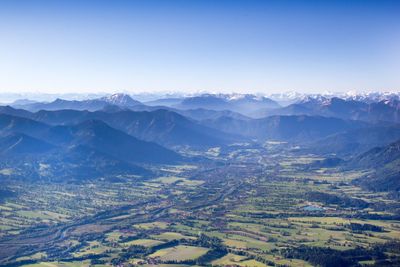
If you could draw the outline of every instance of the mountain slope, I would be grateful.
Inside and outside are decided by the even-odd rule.
[[[9,167],[16,170],[17,176],[24,180],[26,176],[39,179],[46,177],[50,179],[75,180],[80,177],[87,178],[92,178],[123,174],[147,175],[151,172],[136,164],[173,164],[184,159],[180,155],[155,143],[143,141],[111,127],[103,122],[94,120],[85,121],[76,125],[60,125],[52,126],[29,119],[4,114],[0,114],[0,154],[4,156],[0,158],[0,164],[4,167]],[[88,114],[88,112],[55,112],[56,119],[73,118],[77,115]],[[47,114],[40,112],[41,116]],[[66,114],[65,118],[61,114]]]
[[[76,124],[88,120],[99,120],[103,121],[112,127],[122,131],[142,140],[150,141],[169,146],[183,146],[187,145],[195,147],[212,146],[217,146],[227,144],[238,139],[236,137],[202,125],[181,115],[171,111],[161,109],[149,112],[145,111],[139,112],[128,110],[122,110],[114,112],[97,111],[93,112],[68,110],[50,111],[40,111],[32,115],[33,119],[51,124]]]
[[[177,105],[178,105],[182,102],[183,98],[178,98],[174,97],[176,98],[163,98],[150,101],[145,102],[143,103],[149,106],[162,106],[171,107]]]
[[[98,151],[128,162],[153,163],[174,163],[182,159],[180,155],[157,144],[139,140],[121,131],[115,129],[101,121],[91,120],[72,127],[73,137],[72,143],[78,145],[82,145],[93,148]]]
[[[4,114],[0,114],[0,135],[6,135],[12,133],[19,132],[17,133],[22,133],[36,137],[39,136],[47,130],[49,129],[49,126],[43,123],[27,118]]]
[[[361,153],[378,146],[384,146],[397,140],[400,139],[400,126],[376,126],[364,128],[356,129],[332,135],[322,139],[310,143],[307,150],[313,153],[324,154],[335,154],[345,157]]]
[[[223,145],[247,139],[242,136],[261,140],[274,139],[289,141],[309,141],[316,138],[323,138],[330,135],[367,126],[367,123],[342,120],[335,118],[329,118],[318,116],[273,116],[260,119],[252,119],[227,111],[228,116],[221,115],[222,110],[217,112],[200,110],[200,117],[209,116],[210,119],[203,120],[199,123],[174,112],[162,109],[149,112],[145,111],[139,112],[117,109],[111,112],[101,111],[94,112],[71,110],[45,111],[43,110],[29,115],[32,119],[54,125],[61,124],[77,124],[87,120],[100,120],[117,129],[143,140],[155,142],[171,147],[178,146],[206,147]]]
[[[182,110],[176,110],[174,111],[182,115],[199,121],[213,119],[217,119],[221,117],[230,117],[236,119],[241,119],[245,120],[250,118],[239,113],[228,110],[221,110],[219,111],[200,108],[196,109]]]
[[[30,112],[23,109],[16,109],[10,106],[0,106],[0,114],[12,115],[13,116],[24,117],[29,118],[31,114]]]
[[[109,126],[104,122],[91,119],[86,120],[87,114],[94,114],[88,112],[68,111],[58,111],[54,113],[40,112],[41,118],[55,118],[58,120],[77,119],[86,119],[79,124],[74,126],[55,126],[51,127],[46,124],[29,119],[4,114],[0,114],[0,135],[5,136],[11,134],[19,133],[27,135],[23,140],[32,141],[28,135],[36,138],[43,139],[55,145],[65,146],[73,144],[85,145],[93,148],[99,151],[116,157],[122,160],[127,161],[151,163],[170,163],[175,162],[181,158],[178,154],[155,143],[138,140],[134,137]],[[105,113],[97,113],[106,116],[110,116],[113,114]],[[166,125],[161,125],[154,123],[159,127],[163,127]],[[136,113],[130,112],[125,115],[129,115]],[[159,131],[156,127],[155,131]],[[119,123],[124,123],[124,120]]]
[[[347,121],[335,118],[330,118],[318,116],[273,116],[260,119],[241,120],[225,117],[221,117],[215,120],[207,120],[202,122],[209,126],[229,133],[239,133],[245,136],[258,139],[261,141],[268,139],[274,139],[288,141],[309,141],[317,138],[321,138],[336,133],[342,132],[350,129],[359,128],[366,125],[364,123],[351,121]]]
[[[196,147],[224,145],[230,142],[235,138],[218,131],[204,126],[194,121],[188,119],[183,116],[171,111],[163,110],[158,110],[151,112],[136,112],[136,113],[127,111],[114,114],[104,120],[111,125],[128,133],[140,139],[158,142],[165,145],[173,146],[180,145],[178,146],[187,145]]]
[[[180,155],[157,144],[140,140],[113,128],[100,121],[89,120],[74,126],[60,126],[48,127],[41,135],[41,139],[18,133],[12,133],[4,137],[0,137],[0,161],[0,165],[5,168],[11,168],[16,171],[15,175],[21,179],[49,179],[66,182],[71,181],[78,181],[82,179],[91,179],[101,177],[111,177],[122,174],[146,176],[150,174],[150,171],[137,164],[173,164],[184,159]]]
[[[100,177],[114,177],[121,174],[146,176],[152,174],[149,170],[132,163],[113,157],[111,155],[100,152],[90,147],[82,145],[75,145],[67,148],[60,153],[56,153],[47,158],[43,158],[43,162],[52,167],[48,172],[51,177],[60,181],[64,181],[75,180],[79,181],[83,179],[92,179]]]
[[[14,155],[19,154],[40,154],[48,152],[56,147],[42,140],[37,139],[24,134],[17,133],[13,133],[5,137],[0,138],[0,154]]]
[[[376,147],[354,158],[350,163],[353,166],[361,168],[378,168],[395,161],[400,159],[400,140],[392,143],[386,146],[380,147]]]
[[[400,190],[400,140],[383,147],[374,148],[358,156],[346,164],[347,168],[363,169],[367,168],[373,171],[369,174],[356,180],[355,183],[374,191],[396,191]]]

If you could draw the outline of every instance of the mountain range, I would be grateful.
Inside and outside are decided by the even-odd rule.
[[[114,128],[140,139],[155,142],[171,148],[178,146],[189,146],[198,148],[225,145],[235,142],[249,141],[255,139],[262,141],[269,139],[303,142],[312,139],[324,138],[330,135],[368,126],[369,124],[364,122],[317,116],[296,115],[292,116],[272,116],[260,119],[254,119],[243,116],[233,116],[231,112],[227,112],[230,116],[217,115],[216,117],[212,116],[208,119],[196,121],[175,112],[163,109],[152,111],[134,111],[127,109],[119,109],[110,111],[101,110],[95,112],[75,110],[40,111],[32,113],[21,112],[21,115],[32,120],[52,125],[65,125],[81,123],[88,120],[97,120],[102,121]],[[19,114],[18,110],[7,108],[4,112],[8,114]],[[204,109],[198,112],[203,113]]]
[[[22,103],[17,101],[12,104],[13,107],[18,108],[24,109],[29,111],[50,110],[70,109],[79,110],[88,110],[92,111],[102,109],[109,105],[116,105],[122,107],[134,107],[143,104],[133,99],[127,94],[113,94],[113,95],[92,99],[77,101],[79,100],[65,100],[58,98],[51,102],[32,102],[26,101]]]
[[[277,102],[265,97],[260,97],[253,95],[246,94],[244,95],[236,95],[210,94],[203,94],[203,95],[184,98],[180,103],[171,106],[180,109],[198,109],[200,108],[214,110],[229,110],[247,115],[251,113],[260,109],[270,109],[279,108],[280,106]]]
[[[377,102],[368,103],[355,100],[346,100],[335,97],[329,99],[321,98],[323,99],[308,98],[302,101],[289,105],[285,107],[271,110],[270,109],[264,110],[260,110],[252,116],[291,115],[318,115],[328,117],[334,117],[343,119],[360,120],[370,122],[377,122],[382,121],[400,123],[400,101],[395,99],[391,100],[384,100]]]
[[[68,175],[71,171],[85,167],[87,171],[82,173],[88,176],[96,174],[106,176],[118,170],[128,173],[144,175],[151,172],[138,165],[155,164],[173,164],[183,160],[182,156],[175,152],[152,142],[143,141],[109,126],[102,121],[94,120],[87,120],[81,123],[73,125],[61,125],[53,126],[30,119],[0,113],[0,157],[1,165],[20,166],[25,163],[34,168],[44,165],[52,166],[53,173]],[[15,164],[18,159],[22,164]]]
[[[145,176],[151,173],[147,166],[151,164],[171,164],[193,160],[179,154],[191,149],[204,151],[216,147],[228,147],[233,144],[242,143],[260,145],[269,140],[282,141],[299,145],[300,149],[309,153],[334,156],[328,163],[332,165],[344,165],[348,168],[368,168],[374,171],[364,180],[360,179],[360,185],[366,186],[366,181],[379,181],[383,177],[390,177],[381,184],[396,185],[398,165],[395,142],[400,139],[399,113],[400,107],[398,94],[383,95],[342,97],[322,95],[297,96],[297,101],[284,106],[264,96],[229,94],[206,94],[149,101],[144,104],[125,94],[115,94],[86,100],[67,100],[57,99],[51,102],[17,101],[11,106],[0,106],[0,165],[4,168],[12,163],[20,167],[18,173],[36,173],[38,179],[45,174],[60,178],[68,176],[86,178],[109,176],[117,174],[132,174]],[[389,158],[389,151],[393,160],[381,162],[382,158]]]
[[[224,133],[215,129],[210,128],[203,125],[194,120],[185,117],[177,113],[163,109],[152,111],[134,111],[127,109],[122,110],[118,109],[114,111],[106,111],[102,110],[93,112],[76,110],[66,110],[48,111],[42,110],[35,113],[21,113],[20,115],[35,121],[53,125],[62,125],[75,124],[90,120],[96,120],[103,121],[109,125],[128,134],[143,140],[156,142],[171,147],[189,145],[194,147],[215,146],[235,141],[241,140],[241,137]],[[13,110],[8,107],[7,114],[19,114],[17,110]]]
[[[390,93],[392,94],[354,94],[338,96],[330,95],[300,95],[296,94],[286,96],[282,95],[271,95],[280,100],[293,97],[293,101],[288,105],[282,106],[277,102],[268,97],[248,94],[202,94],[194,96],[168,98],[149,101],[144,104],[125,94],[117,94],[86,100],[67,100],[57,99],[52,102],[31,102],[27,100],[14,102],[11,106],[15,108],[31,111],[69,109],[94,111],[106,109],[111,106],[138,111],[151,111],[162,109],[173,111],[197,120],[210,118],[210,113],[214,117],[228,116],[237,118],[241,115],[246,117],[259,118],[275,115],[304,115],[332,117],[348,120],[360,120],[370,122],[377,122],[382,121],[399,123],[400,119],[400,94]]]

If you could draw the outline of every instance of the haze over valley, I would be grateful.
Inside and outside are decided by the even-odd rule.
[[[400,266],[400,1],[392,0],[228,0],[116,0],[110,1],[94,0],[2,0],[0,4],[0,267],[193,267],[361,267]]]

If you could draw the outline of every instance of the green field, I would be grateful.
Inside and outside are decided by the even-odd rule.
[[[188,246],[184,246],[180,245],[180,246],[173,247],[159,250],[158,251],[154,253],[147,256],[151,258],[155,258],[159,257],[162,261],[175,261],[179,262],[181,261],[195,259],[205,254],[208,250],[207,248]]]

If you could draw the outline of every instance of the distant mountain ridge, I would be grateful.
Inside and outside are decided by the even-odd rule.
[[[64,109],[85,110],[93,111],[102,109],[109,105],[116,105],[122,107],[133,107],[137,105],[143,105],[142,103],[133,99],[127,94],[114,94],[112,95],[94,99],[84,100],[65,100],[58,98],[52,102],[46,103],[42,102],[38,102],[23,104],[17,104],[13,106],[17,108],[22,108],[33,112],[41,110],[60,110]]]
[[[289,91],[289,92],[266,94],[265,96],[274,100],[280,103],[286,103],[290,104],[297,103],[305,99],[319,99],[323,98],[328,99],[336,97],[345,100],[351,100],[363,102],[368,103],[378,102],[386,100],[400,100],[400,92],[381,92],[377,91],[373,92],[358,92],[354,91],[342,92],[336,92],[312,93],[301,93],[294,91]]]
[[[180,103],[172,106],[179,109],[198,109],[200,108],[214,110],[228,110],[241,113],[247,115],[259,109],[265,108],[268,109],[272,109],[280,107],[278,103],[268,98],[264,97],[257,96],[249,94],[238,95],[220,94],[204,94],[202,95],[184,98]]]
[[[182,98],[180,103],[171,106],[178,109],[192,109],[223,110],[228,110],[240,113],[249,117],[258,118],[275,115],[303,115],[333,117],[344,119],[361,120],[371,122],[385,121],[400,123],[400,93],[373,93],[357,94],[353,92],[348,93],[336,94],[329,93],[327,94],[302,94],[294,93],[288,94],[270,95],[271,98],[261,96],[246,94],[205,94]],[[290,104],[282,107],[278,103],[278,102]],[[178,99],[174,99],[176,104]]]
[[[316,115],[328,117],[334,117],[344,119],[359,120],[371,122],[376,122],[383,121],[400,123],[400,101],[395,99],[369,103],[355,100],[347,100],[336,97],[330,98],[325,98],[307,98],[298,102],[282,108],[271,110],[259,110],[256,116],[287,115]]]
[[[18,101],[11,105],[16,108],[20,108],[35,112],[41,110],[54,110],[69,109],[95,111],[105,109],[109,106],[132,109],[138,111],[152,111],[156,109],[166,109],[190,116],[190,113],[184,114],[188,110],[205,110],[217,112],[228,111],[248,117],[259,118],[275,115],[312,115],[373,122],[384,121],[400,123],[400,93],[364,93],[358,94],[353,92],[336,94],[332,93],[320,94],[302,94],[292,93],[271,94],[269,99],[266,95],[244,94],[198,94],[187,96],[168,98],[161,98],[157,100],[147,101],[147,105],[135,100],[127,94],[117,94],[86,100],[70,100],[56,99],[55,101],[47,103],[41,102],[32,102],[26,99]],[[195,119],[199,119],[203,115],[199,113],[193,114]],[[288,103],[288,105],[282,106],[277,102]]]

